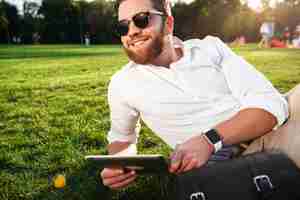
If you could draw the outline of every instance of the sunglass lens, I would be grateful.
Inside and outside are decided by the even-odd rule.
[[[129,28],[129,22],[123,21],[120,22],[119,21],[116,27],[116,29],[117,33],[121,36],[123,36],[127,35]]]
[[[147,13],[142,13],[135,15],[133,18],[133,19],[135,26],[137,26],[139,28],[146,28],[148,26],[149,20],[149,14]]]

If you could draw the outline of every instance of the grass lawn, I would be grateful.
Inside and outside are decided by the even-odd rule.
[[[109,112],[106,98],[109,79],[127,60],[120,46],[107,45],[86,47],[71,45],[45,45],[41,46],[0,46],[0,200],[32,199],[45,200],[76,199],[80,200],[107,199],[158,199],[160,188],[156,177],[140,177],[136,184],[129,188],[118,192],[108,192],[103,188],[99,179],[99,169],[86,163],[83,158],[86,154],[105,154],[106,134],[109,128]],[[290,49],[257,49],[255,45],[249,45],[233,50],[244,57],[266,75],[281,92],[285,92],[300,82],[300,50]],[[167,155],[170,151],[168,147],[156,137],[145,126],[141,133],[139,151],[145,153],[151,153],[158,152]],[[65,188],[59,189],[54,188],[52,181],[53,177],[58,174],[64,174],[68,180]]]

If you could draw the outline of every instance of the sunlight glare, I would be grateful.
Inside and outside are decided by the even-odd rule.
[[[261,8],[262,4],[261,6],[261,0],[248,0],[248,6],[256,10],[260,8]]]

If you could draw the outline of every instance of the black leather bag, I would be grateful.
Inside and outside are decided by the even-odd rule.
[[[209,164],[197,169],[192,170],[186,173],[176,176],[173,182],[173,190],[169,191],[173,200],[257,200],[292,200],[300,199],[300,171],[292,161],[284,154],[277,152],[260,152],[235,159],[226,161],[221,161],[213,164]]]

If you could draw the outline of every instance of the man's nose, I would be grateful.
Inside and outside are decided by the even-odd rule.
[[[129,27],[128,36],[131,37],[135,36],[141,32],[143,30],[141,29],[136,26],[135,26],[134,22],[131,22],[129,25]]]

